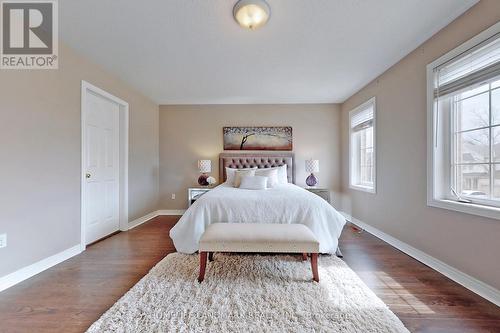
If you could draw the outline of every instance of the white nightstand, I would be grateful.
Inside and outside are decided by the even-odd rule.
[[[330,191],[331,190],[326,188],[312,187],[305,187],[303,188],[319,196],[325,200],[329,203],[331,203]]]
[[[199,198],[203,195],[205,194],[212,189],[214,188],[212,187],[191,187],[193,188],[188,188],[188,206],[190,206]]]

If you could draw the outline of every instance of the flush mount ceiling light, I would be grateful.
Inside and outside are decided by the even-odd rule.
[[[254,30],[264,25],[268,20],[270,16],[270,8],[267,3],[263,0],[239,0],[235,5],[233,11],[233,15],[235,19],[242,27]]]

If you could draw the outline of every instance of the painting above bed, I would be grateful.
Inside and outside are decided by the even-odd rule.
[[[260,150],[283,151],[292,151],[293,146],[292,141],[292,127],[224,127],[223,130],[224,150]]]

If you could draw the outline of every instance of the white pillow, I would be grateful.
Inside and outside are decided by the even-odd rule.
[[[232,186],[234,186],[234,176],[236,171],[239,170],[250,170],[257,169],[256,167],[252,168],[246,168],[238,169],[226,167],[226,183]]]
[[[265,190],[267,186],[268,181],[268,177],[260,176],[250,176],[246,175],[241,177],[241,183],[239,187],[240,189],[257,190]]]
[[[235,171],[234,178],[234,182],[233,186],[237,188],[240,187],[242,177],[247,176],[255,176],[256,169],[251,169],[249,170],[239,170]]]
[[[259,171],[262,170],[278,170],[278,176],[277,174],[278,184],[286,184],[288,183],[287,172],[287,166],[285,163],[285,165],[278,167],[267,168],[259,169]]]
[[[278,167],[278,180],[279,184],[288,184],[287,167],[286,163],[285,165]]]
[[[268,188],[272,188],[279,184],[278,175],[278,169],[274,168],[266,168],[264,169],[260,169],[256,170],[255,175],[257,176],[261,176],[266,177],[268,178],[267,185]]]

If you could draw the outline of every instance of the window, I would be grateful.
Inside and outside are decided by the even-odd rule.
[[[474,201],[486,203],[493,205],[500,205],[500,79],[495,82],[488,83],[476,88],[469,89],[452,97],[451,113],[452,121],[452,144],[453,150],[451,187],[460,195]]]
[[[427,67],[428,79],[428,98],[429,102],[428,113],[429,135],[428,176],[428,205],[500,219],[500,24],[497,24],[431,64]]]
[[[376,162],[375,145],[375,98],[373,98],[350,112],[350,187],[354,189],[375,193],[376,185],[376,175],[375,166]]]

